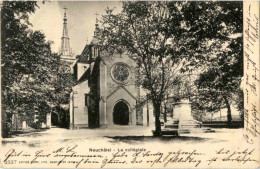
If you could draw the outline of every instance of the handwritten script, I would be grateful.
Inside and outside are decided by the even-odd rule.
[[[244,123],[245,121],[244,128],[245,128],[244,137],[248,143],[253,144],[255,141],[254,140],[258,139],[260,135],[260,122],[259,99],[259,86],[260,82],[259,77],[259,13],[257,7],[258,5],[251,2],[244,2],[244,60],[244,100]]]
[[[203,164],[208,166],[213,165],[218,162],[234,162],[243,164],[250,163],[255,163],[259,161],[252,156],[255,151],[255,149],[232,150],[221,148],[213,153],[213,156],[207,157],[207,155],[195,149],[193,150],[185,150],[179,149],[175,151],[165,152],[147,150],[142,148],[136,149],[124,149],[120,148],[114,149],[109,148],[93,149],[89,148],[84,154],[78,152],[79,148],[76,144],[75,146],[59,147],[53,150],[38,150],[29,153],[24,151],[19,151],[15,149],[11,149],[5,153],[5,158],[3,161],[6,166],[10,165],[19,164],[39,164],[44,167],[44,164],[59,167],[72,166],[70,167],[80,168],[89,167],[91,166],[104,168],[105,167],[116,167],[127,166],[130,164],[133,166],[163,167],[170,167],[174,165],[183,165],[185,164],[191,167],[199,167]]]

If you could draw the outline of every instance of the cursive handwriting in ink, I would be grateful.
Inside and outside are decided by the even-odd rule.
[[[102,162],[101,168],[103,168],[108,164],[126,164],[127,162],[126,163],[126,158],[124,157],[127,157],[126,152],[120,152],[118,151],[117,153],[113,154],[112,158],[111,159],[105,158]]]
[[[31,155],[25,152],[21,151],[18,152],[14,149],[12,149],[8,151],[5,155],[4,163],[5,161],[6,163],[6,161],[11,159],[11,157],[30,157]]]

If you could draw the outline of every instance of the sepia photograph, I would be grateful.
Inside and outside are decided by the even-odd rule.
[[[259,27],[259,2],[227,1],[1,1],[1,120],[0,131],[1,135],[0,168],[6,168],[256,168],[260,166],[260,122]]]

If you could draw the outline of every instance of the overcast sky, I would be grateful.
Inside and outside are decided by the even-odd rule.
[[[90,42],[93,37],[96,19],[96,11],[99,15],[98,18],[100,18],[102,14],[105,14],[105,10],[107,7],[111,8],[115,7],[115,12],[121,11],[121,2],[109,2],[104,1],[100,2],[86,1],[75,1],[77,2],[69,1],[54,1],[50,2],[46,2],[45,4],[38,2],[39,7],[34,14],[30,15],[30,21],[33,25],[32,30],[41,30],[46,36],[46,40],[50,40],[54,42],[51,49],[55,52],[58,52],[61,44],[61,39],[63,27],[64,6],[68,8],[67,14],[68,22],[68,29],[70,40],[70,44],[72,49],[75,54],[81,54],[82,50],[86,44],[87,37],[89,42]]]

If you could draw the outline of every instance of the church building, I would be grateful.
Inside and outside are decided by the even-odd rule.
[[[77,84],[73,88],[70,101],[70,129],[84,128],[105,127],[113,125],[127,125],[131,126],[140,125],[147,125],[150,123],[154,123],[153,108],[140,102],[140,86],[136,84],[138,78],[138,67],[136,63],[126,52],[120,53],[113,53],[102,51],[100,49],[99,43],[100,29],[97,20],[95,26],[94,36],[91,42],[87,44],[79,57],[73,67],[74,76],[77,80]]]

